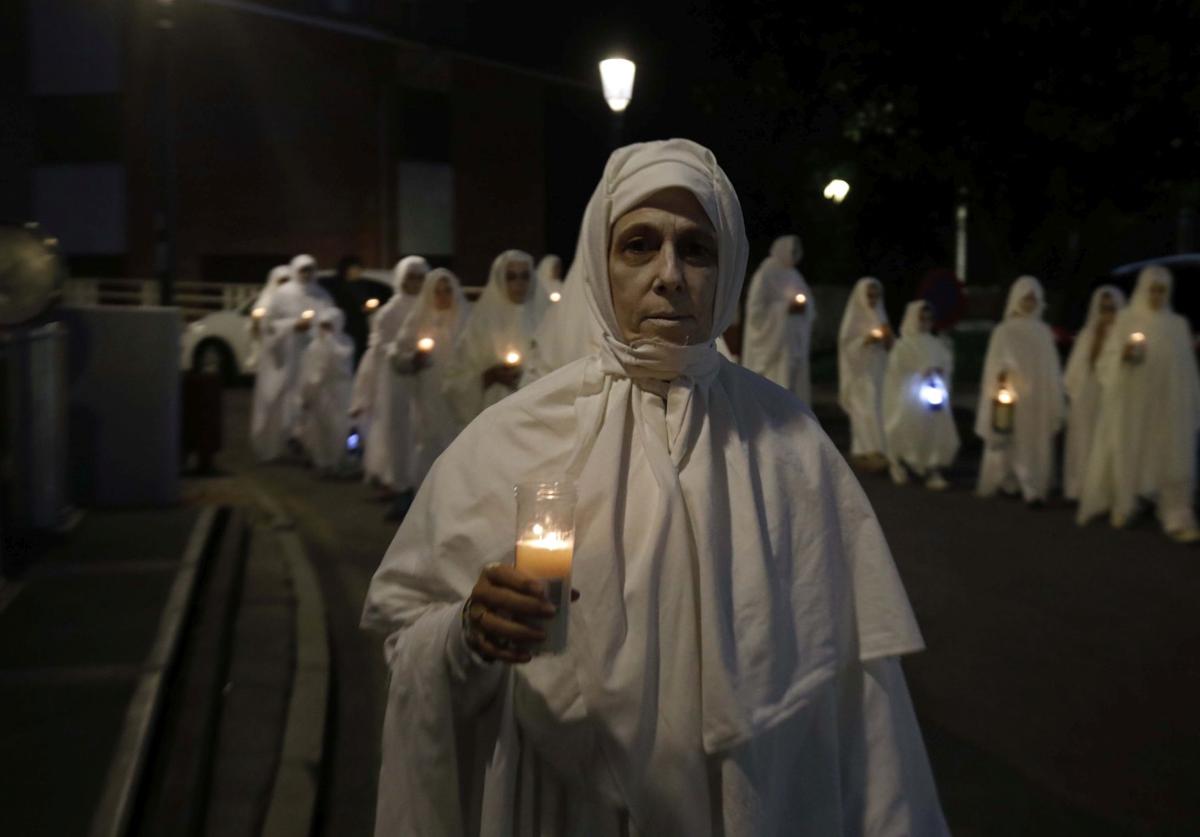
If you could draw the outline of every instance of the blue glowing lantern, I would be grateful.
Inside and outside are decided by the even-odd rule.
[[[928,377],[921,383],[918,394],[922,403],[931,411],[938,411],[944,408],[948,400],[948,394],[946,386],[941,377],[935,374]]]
[[[346,451],[353,454],[360,452],[361,438],[359,432],[355,429],[351,429],[346,441]]]

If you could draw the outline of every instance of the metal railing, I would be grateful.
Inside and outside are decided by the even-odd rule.
[[[155,306],[160,304],[160,281],[153,279],[70,278],[65,282],[64,301],[69,305],[104,305]],[[192,321],[218,311],[235,309],[257,297],[260,290],[258,286],[239,283],[227,283],[180,281],[175,284],[175,301],[186,321]]]

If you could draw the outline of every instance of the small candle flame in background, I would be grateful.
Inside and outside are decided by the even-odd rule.
[[[264,307],[257,307],[252,310],[251,314],[254,319],[261,319],[265,316],[266,310]]]
[[[552,303],[556,303],[562,300],[562,295],[559,291],[555,291],[550,293],[549,298]]]
[[[366,301],[365,305],[368,310],[374,310],[379,307],[380,303],[379,299],[375,298],[371,298]]]
[[[315,316],[315,311],[311,309],[307,309],[301,313],[301,318],[305,320],[312,320]]]
[[[798,304],[805,304],[807,299],[806,295],[802,293],[798,293],[795,297],[795,302]]]
[[[507,366],[515,366],[520,364],[522,358],[519,352],[513,351],[509,351],[505,356],[504,361]]]
[[[882,339],[884,335],[884,330],[880,327],[875,327],[870,333],[872,337],[878,339]]]
[[[425,337],[417,340],[417,349],[422,352],[429,352],[435,347],[435,341],[429,337]]]
[[[997,401],[1002,404],[1012,404],[1015,400],[1015,394],[1012,390],[1005,386],[1000,388],[997,393]]]
[[[1136,344],[1140,344],[1145,342],[1146,338],[1145,334],[1140,332],[1135,332],[1131,334],[1129,339],[1131,343]]]

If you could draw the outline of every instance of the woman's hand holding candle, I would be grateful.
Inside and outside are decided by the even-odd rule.
[[[516,390],[520,380],[522,372],[520,365],[512,365],[505,362],[491,367],[483,372],[483,385],[485,389],[494,384],[500,384]]]
[[[464,609],[467,644],[486,659],[518,664],[528,662],[532,657],[530,647],[546,640],[545,630],[533,624],[553,617],[558,609],[545,599],[545,586],[541,581],[512,566],[490,564],[484,567]]]
[[[803,293],[797,293],[794,297],[789,308],[789,313],[796,314],[801,314],[805,313],[807,306],[807,296]]]

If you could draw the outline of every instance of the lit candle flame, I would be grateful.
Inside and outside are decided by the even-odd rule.
[[[302,312],[301,317],[304,320],[312,320],[315,316],[315,311],[311,309],[308,309]]]
[[[556,303],[561,301],[562,297],[561,292],[555,291],[550,293],[549,298],[552,303]]]
[[[266,312],[266,308],[262,307],[257,307],[252,310],[251,314],[254,319],[261,319],[265,316]]]
[[[1001,387],[997,393],[997,401],[1002,404],[1012,404],[1015,400],[1015,393],[1007,387]]]
[[[884,336],[884,331],[882,327],[877,327],[872,329],[870,333],[873,338],[878,339],[882,339]]]
[[[795,302],[798,304],[805,304],[807,300],[806,295],[802,293],[798,293],[795,297]]]
[[[375,298],[371,298],[366,301],[365,305],[368,310],[374,310],[379,307],[380,303],[379,299]]]
[[[435,345],[435,342],[433,338],[427,337],[417,340],[417,349],[422,352],[431,352]]]
[[[1145,342],[1146,338],[1145,334],[1140,332],[1135,332],[1131,334],[1129,339],[1131,343],[1136,344],[1140,344]]]
[[[521,354],[515,351],[510,351],[505,355],[504,360],[505,364],[509,366],[515,366],[519,365],[522,359]]]

